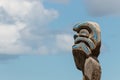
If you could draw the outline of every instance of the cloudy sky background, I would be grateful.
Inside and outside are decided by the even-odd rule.
[[[9,54],[48,54],[48,50],[50,54],[51,53],[55,53],[59,51],[57,49],[59,48],[60,51],[69,51],[71,46],[69,45],[72,43],[72,39],[70,34],[66,33],[62,33],[62,35],[60,31],[57,33],[54,29],[54,31],[51,29],[52,30],[48,29],[53,27],[48,24],[53,21],[59,17],[59,12],[53,8],[48,8],[48,9],[43,5],[43,1],[37,0],[10,0],[12,1],[7,0],[4,0],[0,1],[0,31],[0,39],[1,37],[0,44],[1,44],[0,53]],[[67,44],[65,46],[65,43],[69,43]],[[59,2],[64,2],[62,1],[61,1]]]
[[[120,36],[119,38],[120,31],[119,33],[120,27],[120,9],[119,11],[120,5],[120,1],[118,0],[82,0],[0,0],[0,79],[3,80],[78,80],[82,79],[82,75],[80,71],[77,70],[74,63],[72,54],[71,49],[72,44],[73,46],[73,37],[74,33],[72,29],[75,24],[79,22],[90,21],[94,21],[100,24],[101,28],[102,38],[102,43],[101,54],[99,58],[100,62],[102,66],[102,80],[112,80],[119,79],[119,66],[120,68],[119,61],[119,56],[120,56],[119,52]]]

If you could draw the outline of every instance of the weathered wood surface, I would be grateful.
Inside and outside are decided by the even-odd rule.
[[[91,57],[90,56],[87,60],[86,58],[84,70],[84,74],[88,79],[89,80],[100,80],[101,74],[101,69],[100,65],[96,60]]]
[[[73,29],[73,30],[78,33],[74,35],[75,42],[74,43],[73,48],[72,46],[73,50],[72,50],[73,52],[74,60],[77,68],[82,71],[84,78],[83,76],[83,80],[100,80],[101,74],[101,69],[98,59],[97,59],[100,53],[101,39],[101,37],[100,28],[98,24],[94,22],[87,22],[79,24],[77,24]]]

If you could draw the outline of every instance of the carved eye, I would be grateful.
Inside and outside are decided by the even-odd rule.
[[[74,36],[74,40],[75,39],[79,36],[75,34]]]
[[[81,29],[79,33],[80,36],[83,37],[87,37],[88,38],[89,37],[89,33],[87,29]]]

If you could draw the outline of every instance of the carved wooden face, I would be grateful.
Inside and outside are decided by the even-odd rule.
[[[75,42],[74,43],[73,48],[72,46],[73,50],[73,54],[76,64],[77,68],[81,70],[83,69],[85,60],[87,57],[92,56],[97,58],[99,54],[101,42],[100,29],[97,23],[91,22],[85,22],[87,23],[78,24],[72,29],[76,32],[78,33],[74,35]]]

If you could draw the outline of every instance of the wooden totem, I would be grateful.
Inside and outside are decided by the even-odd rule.
[[[83,74],[83,80],[100,80],[101,76],[101,69],[98,59],[97,59],[100,53],[101,41],[101,35],[100,28],[98,24],[94,22],[84,22],[86,23],[82,23],[75,25],[76,26],[72,29],[77,33],[74,36],[74,45],[72,46],[72,50],[74,58],[74,59],[77,69],[81,70]]]

